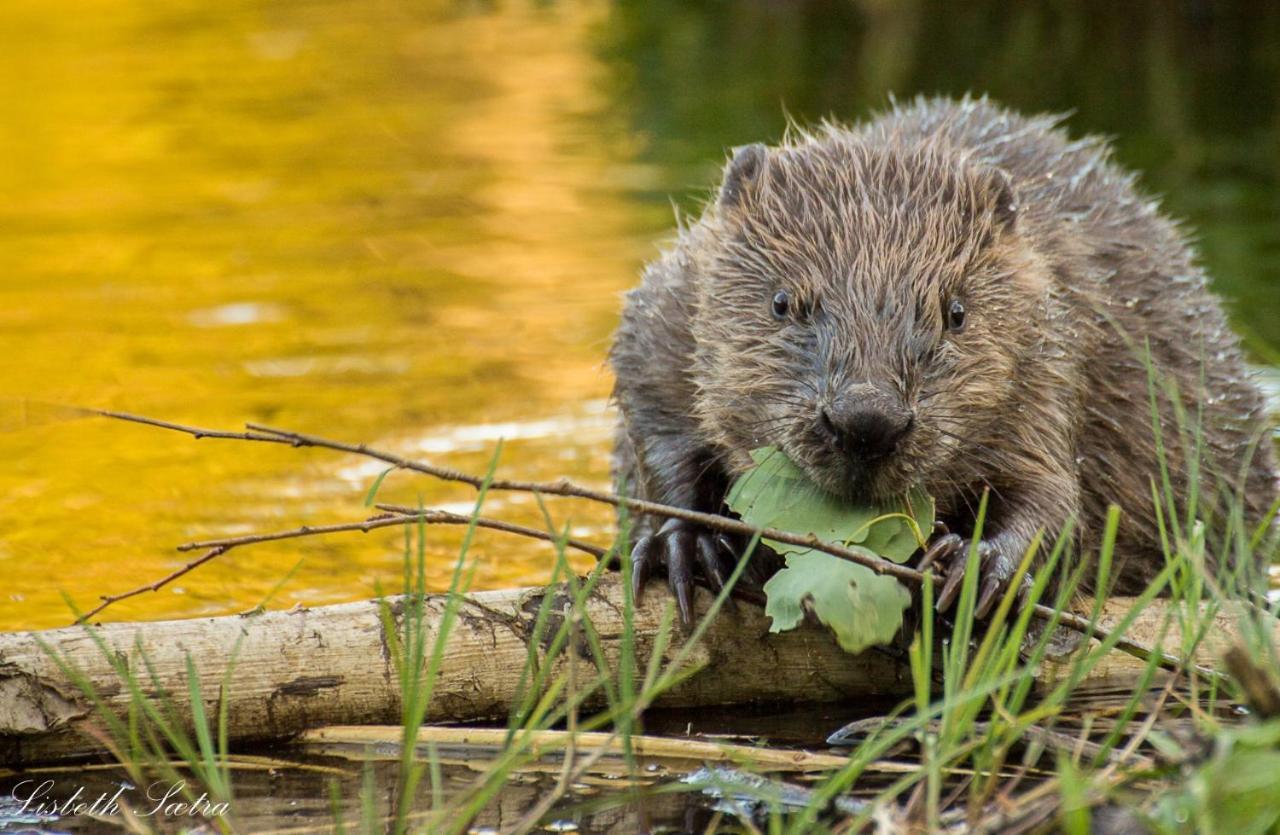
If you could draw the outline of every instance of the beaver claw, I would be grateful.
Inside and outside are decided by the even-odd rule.
[[[919,562],[918,570],[925,571],[936,561],[948,561],[945,581],[937,599],[936,608],[938,612],[945,613],[950,609],[958,595],[964,578],[968,555],[972,542],[949,532],[935,539]],[[978,600],[974,610],[974,616],[980,619],[987,617],[995,603],[1003,594],[1012,578],[1017,562],[991,541],[981,540],[977,545],[980,584]]]
[[[693,623],[692,603],[695,566],[713,592],[720,593],[732,572],[737,555],[731,541],[725,536],[680,519],[668,519],[655,534],[639,538],[632,551],[632,578],[633,596],[637,604],[641,600],[643,589],[656,565],[664,566],[671,590],[676,599],[682,622],[687,626]]]

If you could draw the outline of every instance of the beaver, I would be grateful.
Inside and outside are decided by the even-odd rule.
[[[824,489],[855,501],[881,501],[918,486],[934,497],[955,551],[970,544],[981,495],[989,501],[980,537],[980,618],[1004,589],[1039,533],[1046,545],[1065,534],[1075,555],[1097,548],[1112,503],[1123,510],[1113,556],[1114,594],[1137,594],[1166,564],[1160,542],[1173,512],[1216,521],[1212,531],[1262,523],[1278,491],[1265,403],[1184,231],[1115,163],[1104,139],[1069,137],[1056,115],[1023,116],[983,99],[920,98],[858,125],[793,129],[781,145],[737,148],[704,212],[644,271],[641,285],[629,293],[610,354],[619,413],[613,468],[620,492],[702,512],[723,512],[726,489],[757,447],[776,446]],[[635,519],[634,578],[638,595],[654,569],[665,569],[686,623],[694,574],[721,588],[742,545],[680,520]],[[937,601],[944,612],[955,597],[963,571],[952,569]]]

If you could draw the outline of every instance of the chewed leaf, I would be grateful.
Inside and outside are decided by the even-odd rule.
[[[934,502],[921,490],[883,506],[853,505],[818,488],[795,464],[776,448],[768,447],[751,452],[756,466],[739,477],[729,492],[726,503],[749,524],[817,537],[820,541],[858,548],[899,563],[905,562],[923,543],[933,526]],[[786,556],[787,566],[766,584],[767,612],[773,619],[773,631],[793,628],[803,619],[803,601],[808,599],[819,619],[834,631],[842,647],[853,653],[872,645],[890,641],[899,628],[910,596],[896,579],[877,574],[868,568],[807,547],[765,540],[774,551]]]
[[[727,504],[749,524],[816,536],[821,541],[846,545],[860,545],[877,555],[903,563],[922,543],[932,526],[934,510],[932,499],[920,491],[883,507],[850,504],[820,489],[777,448],[767,447],[751,452],[756,466],[738,478],[728,494]],[[770,541],[770,546],[779,553],[802,553],[811,549]]]
[[[781,529],[800,534],[812,534],[826,542],[857,543],[866,538],[870,531],[870,524],[877,515],[875,510],[852,508],[814,485],[785,455],[773,448],[765,448],[752,453],[756,466],[740,477],[731,488],[727,500],[728,505],[750,524]],[[779,551],[807,549],[773,543],[772,547]]]
[[[763,587],[767,597],[766,612],[772,619],[771,631],[777,632],[795,628],[803,618],[803,601],[807,599],[819,620],[833,631],[841,647],[849,653],[858,653],[872,646],[890,642],[901,627],[904,611],[910,603],[910,595],[896,579],[875,573],[866,567],[819,552],[811,552],[802,554],[788,554],[786,567],[775,574]]]

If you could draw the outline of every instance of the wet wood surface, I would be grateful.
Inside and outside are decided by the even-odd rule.
[[[94,686],[108,709],[124,716],[131,696],[115,666],[123,663],[139,677],[148,696],[163,690],[184,722],[192,716],[187,657],[199,679],[206,715],[216,715],[219,687],[231,666],[227,692],[230,741],[235,744],[288,738],[322,725],[387,725],[401,722],[400,683],[378,601],[357,603],[238,616],[0,633],[0,763],[17,765],[101,752],[103,744],[81,731],[94,720],[92,706],[58,661],[78,671]],[[870,696],[908,696],[912,690],[908,670],[889,653],[874,650],[855,656],[844,653],[821,627],[806,624],[793,631],[773,635],[762,609],[741,603],[733,610],[723,610],[685,657],[692,674],[657,699],[656,706],[685,707],[776,702],[831,702]],[[549,658],[544,643],[533,639],[538,612],[548,592],[551,633],[571,608],[564,586],[483,592],[465,597],[444,646],[440,671],[426,719],[438,723],[506,718],[521,695],[521,675],[532,650],[552,681],[566,670],[570,655],[561,650]],[[588,599],[585,610],[610,669],[616,671],[623,655],[623,593],[618,577],[607,576]],[[648,667],[672,599],[655,585],[634,613],[635,661],[638,677]],[[1176,617],[1162,633],[1168,607],[1159,600],[1140,615],[1126,634],[1153,647],[1162,634],[1165,650],[1176,652],[1182,644]],[[1145,665],[1133,657],[1114,652],[1091,673],[1086,685],[1129,687],[1137,681]],[[1212,622],[1196,659],[1212,665],[1236,633],[1234,617],[1220,613]],[[434,644],[446,602],[445,595],[428,595],[423,627],[428,646]],[[660,661],[669,665],[688,639],[688,632],[676,625]],[[1037,675],[1044,684],[1068,674],[1068,661],[1060,660],[1044,665]],[[1119,622],[1131,601],[1114,599],[1100,618],[1107,626]],[[594,670],[588,649],[578,642],[573,654],[581,679]],[[700,591],[695,605],[704,613],[712,598]],[[395,620],[404,602],[392,598],[389,610]]]

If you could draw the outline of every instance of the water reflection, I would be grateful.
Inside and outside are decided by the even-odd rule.
[[[844,120],[884,106],[890,95],[985,93],[1022,110],[1071,113],[1070,130],[1114,136],[1119,159],[1143,172],[1142,183],[1198,230],[1205,258],[1256,354],[1274,361],[1280,340],[1280,225],[1275,224],[1280,205],[1280,7],[1264,2],[966,4],[963,12],[944,0],[797,0],[793,2],[689,3],[678,0],[631,0],[621,3],[600,33],[600,48],[611,68],[609,91],[639,142],[639,159],[655,162],[669,173],[662,181],[690,197],[689,187],[709,181],[725,147],[783,135],[787,113],[803,123],[830,116]]]
[[[1072,128],[1117,134],[1119,154],[1201,230],[1205,257],[1259,360],[1273,361],[1280,338],[1277,111],[1279,13],[1267,4],[1242,4],[1226,15],[1195,5],[978,6],[961,19],[941,0],[776,3],[596,2],[388,5],[331,0],[266,8],[250,3],[82,4],[75,15],[51,15],[33,0],[13,0],[1,10],[0,92],[10,109],[0,129],[0,189],[0,349],[8,360],[0,393],[0,527],[0,629],[65,623],[64,589],[80,605],[158,577],[182,562],[171,546],[196,538],[363,518],[362,497],[379,468],[325,453],[200,441],[75,417],[65,405],[103,406],[228,428],[249,420],[370,442],[460,468],[483,471],[497,439],[505,436],[504,475],[607,482],[608,378],[602,363],[622,292],[673,225],[670,200],[694,212],[729,145],[781,136],[787,117],[858,116],[893,92],[984,90],[1023,109],[1076,109]],[[399,581],[401,538],[393,531],[236,551],[161,593],[117,606],[114,617],[155,617],[233,611],[254,606],[302,559],[272,605],[352,600]],[[482,587],[536,582],[551,565],[547,548],[483,534],[477,544]],[[387,501],[468,506],[469,492],[396,473],[382,489]],[[577,534],[608,540],[608,509],[555,506],[557,524],[572,517]],[[430,579],[445,584],[458,532],[432,531]],[[541,525],[539,509],[520,497],[493,497],[512,520]]]

